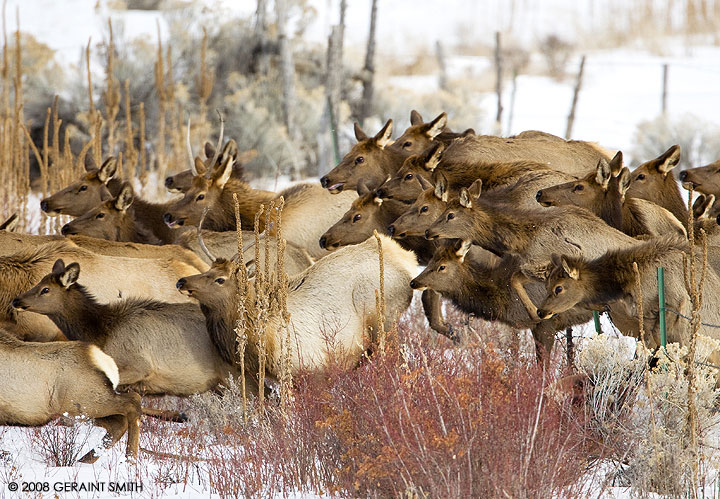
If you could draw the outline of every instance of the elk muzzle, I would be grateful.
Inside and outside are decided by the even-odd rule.
[[[166,225],[171,228],[176,228],[180,226],[183,226],[185,222],[185,218],[176,218],[170,213],[164,213],[163,219]]]
[[[22,303],[21,299],[18,297],[12,300],[12,307],[17,310],[27,310],[28,306]]]
[[[540,319],[545,320],[552,318],[555,314],[549,311],[541,309],[537,309],[537,314]]]

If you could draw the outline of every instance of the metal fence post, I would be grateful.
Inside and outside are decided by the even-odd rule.
[[[599,312],[595,311],[592,312],[594,322],[595,330],[597,334],[602,334],[602,331],[599,316]]]

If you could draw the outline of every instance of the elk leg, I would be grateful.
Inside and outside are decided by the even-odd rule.
[[[514,290],[529,314],[531,320],[535,322],[539,322],[539,318],[537,312],[537,308],[528,295],[524,287],[525,283],[529,282],[529,278],[519,271],[518,271],[513,274],[510,284],[513,290]]]
[[[554,327],[548,325],[548,321],[544,321],[537,324],[531,329],[536,349],[536,360],[539,364],[544,361],[545,365],[550,358],[555,339]]]
[[[442,312],[442,304],[441,295],[435,291],[427,289],[421,295],[422,304],[427,319],[432,329],[456,343],[460,340],[459,335],[454,330],[451,325],[445,322]]]
[[[117,414],[95,419],[94,424],[106,430],[107,433],[103,439],[103,447],[107,449],[112,447],[124,434],[128,427],[128,422],[127,417],[123,414]],[[82,457],[79,462],[90,464],[96,462],[99,457],[94,448],[92,449]]]
[[[567,363],[570,368],[574,368],[574,350],[573,335],[573,331],[571,327],[570,327],[565,330],[566,336],[566,355]]]

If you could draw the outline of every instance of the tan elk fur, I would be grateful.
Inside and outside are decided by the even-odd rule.
[[[140,421],[140,397],[133,393],[118,393],[114,390],[118,384],[118,369],[113,359],[94,345],[83,342],[60,342],[44,343],[22,342],[0,329],[0,379],[4,380],[0,386],[0,425],[42,425],[62,414],[72,417],[83,416],[94,418],[96,424],[109,430],[105,442],[106,447],[112,446],[128,430],[127,456],[131,458],[137,458]],[[82,461],[89,462],[95,460],[92,450]]]

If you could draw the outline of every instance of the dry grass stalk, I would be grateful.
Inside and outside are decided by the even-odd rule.
[[[132,126],[130,87],[129,81],[127,78],[124,85],[125,95],[125,118],[126,124],[125,147],[125,152],[127,167],[129,171],[125,172],[125,178],[133,178],[135,175],[135,168],[137,164],[138,153],[134,145],[134,136]]]
[[[237,193],[233,193],[234,208],[237,227],[237,245],[238,251],[236,271],[237,279],[236,301],[237,307],[235,325],[234,329],[237,340],[237,354],[240,361],[242,384],[243,418],[245,423],[247,423],[247,397],[245,373],[245,352],[248,339],[246,329],[247,325],[245,320],[246,314],[245,305],[248,287],[248,280],[247,271],[244,260],[243,247],[243,239],[238,197]]]
[[[280,387],[280,397],[282,413],[287,417],[292,385],[291,360],[291,341],[289,325],[290,315],[287,309],[287,296],[289,284],[289,279],[284,266],[284,257],[286,242],[282,237],[282,210],[284,206],[284,200],[282,196],[277,200],[276,211],[275,229],[276,247],[275,282],[274,287],[276,300],[274,313],[279,317],[279,329],[286,332],[282,337],[281,344]],[[268,235],[266,230],[266,240]]]
[[[146,122],[144,102],[140,102],[139,109],[139,121],[140,125],[139,136],[140,158],[140,181],[144,189],[146,187],[148,180],[147,158],[145,137],[146,131]]]
[[[212,91],[214,84],[214,73],[208,68],[207,61],[207,47],[208,37],[206,29],[203,26],[203,36],[201,48],[201,60],[199,74],[195,81],[196,85],[196,88],[200,103],[200,119],[203,124],[206,122],[207,110],[207,103]]]
[[[156,145],[158,168],[164,170],[167,162],[166,157],[166,144],[165,140],[166,130],[167,96],[165,91],[164,72],[163,49],[160,34],[159,20],[157,25],[158,39],[157,59],[154,66],[155,80],[155,88],[158,98],[158,105],[159,109],[158,120],[158,130],[156,140]]]
[[[96,111],[95,107],[92,89],[92,82],[90,66],[90,58],[91,36],[88,40],[88,42],[85,53],[86,59],[86,66],[87,80],[88,92],[89,114],[89,119],[91,124]]]
[[[376,290],[376,303],[377,325],[378,330],[377,335],[378,344],[380,352],[384,352],[385,350],[386,333],[384,324],[385,322],[385,297],[384,274],[384,257],[382,243],[377,231],[375,229],[374,234],[378,246],[379,268],[379,274],[380,281],[379,290]]]
[[[92,137],[93,141],[93,158],[95,166],[99,168],[102,163],[102,128],[103,122],[102,117],[100,113],[96,113],[95,117],[94,128],[94,132]]]
[[[115,49],[112,24],[111,19],[108,19],[109,35],[109,41],[107,49],[106,76],[106,89],[103,96],[104,100],[108,134],[107,141],[109,154],[114,154],[116,145],[116,140],[115,135],[116,125],[115,120],[119,111],[120,97],[120,92],[117,87],[119,87],[114,77],[114,53]],[[118,168],[119,173],[123,169]]]
[[[269,304],[266,296],[267,286],[265,280],[265,274],[261,266],[260,243],[260,218],[266,208],[261,204],[259,209],[255,215],[254,224],[255,252],[255,263],[256,267],[255,280],[255,315],[253,323],[254,335],[257,343],[258,361],[258,381],[259,391],[257,409],[260,414],[264,414],[264,396],[265,376],[267,355],[266,330],[265,325],[268,319]],[[266,255],[265,262],[267,267],[268,259]]]

